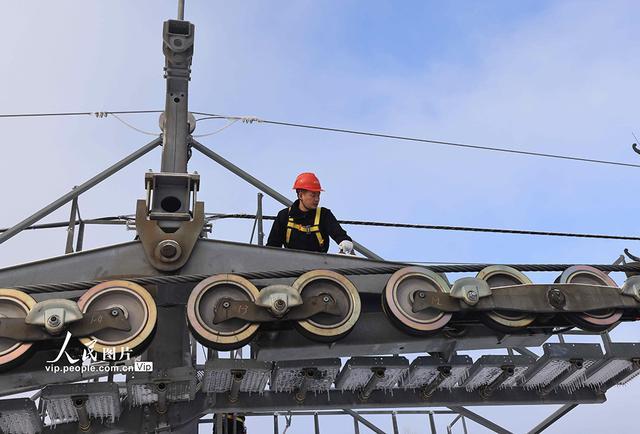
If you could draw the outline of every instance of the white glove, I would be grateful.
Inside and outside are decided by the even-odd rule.
[[[353,244],[351,241],[347,240],[343,240],[339,245],[340,251],[340,253],[346,254],[348,255],[353,254]]]

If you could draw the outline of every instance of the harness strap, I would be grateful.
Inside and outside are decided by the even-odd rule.
[[[324,239],[320,231],[320,223],[321,207],[317,207],[316,211],[313,225],[309,226],[302,225],[294,222],[293,218],[289,217],[287,225],[286,237],[285,242],[288,245],[290,241],[291,234],[293,229],[309,234],[310,233],[315,233],[321,248],[324,244]]]

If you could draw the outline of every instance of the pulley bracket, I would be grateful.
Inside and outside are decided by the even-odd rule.
[[[240,301],[227,298],[224,298],[219,301],[214,309],[213,323],[218,324],[231,319],[242,319],[248,322],[258,323],[263,322],[286,321],[298,321],[307,319],[319,313],[325,313],[330,315],[341,316],[343,313],[333,297],[328,294],[321,294],[305,299],[303,304],[293,307],[283,316],[274,316],[269,309],[260,306],[250,301]]]
[[[463,298],[455,298],[445,293],[422,291],[416,291],[413,301],[412,310],[417,312],[427,309],[434,309],[446,312],[479,311],[503,311],[541,313],[576,312],[587,312],[608,309],[640,309],[640,302],[636,285],[627,285],[621,289],[616,287],[575,283],[555,284],[525,284],[505,286],[491,288],[492,292],[490,296],[479,298],[475,305],[471,305],[465,302]]]
[[[75,337],[84,337],[92,335],[102,330],[109,329],[113,329],[125,331],[130,331],[131,327],[123,311],[118,307],[94,311],[86,314],[80,319],[70,324],[68,330]],[[24,318],[0,318],[0,338],[7,338],[22,342],[33,342],[51,339],[52,334],[48,332],[42,326],[26,323]]]
[[[147,201],[138,199],[136,210],[136,228],[146,256],[151,265],[158,270],[171,271],[181,268],[187,261],[204,226],[204,202],[195,202],[192,219],[179,222],[179,228],[174,232],[165,232],[160,226],[158,221],[148,218]]]

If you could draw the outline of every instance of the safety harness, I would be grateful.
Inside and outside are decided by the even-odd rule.
[[[323,247],[325,241],[320,231],[320,223],[321,207],[317,207],[316,211],[313,225],[309,226],[305,226],[294,222],[293,218],[289,217],[288,219],[286,235],[286,244],[289,244],[291,234],[293,229],[309,234],[310,233],[315,233],[319,243],[320,247]],[[289,213],[291,209],[289,206]]]

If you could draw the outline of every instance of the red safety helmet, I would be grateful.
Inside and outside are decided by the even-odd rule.
[[[295,190],[306,190],[316,192],[324,191],[321,187],[319,180],[314,173],[305,172],[298,175],[294,183],[293,188]]]

